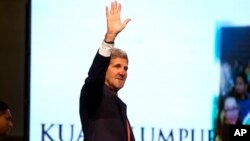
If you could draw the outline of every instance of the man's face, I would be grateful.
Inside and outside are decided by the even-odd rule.
[[[127,77],[128,62],[127,61],[125,58],[115,58],[110,60],[110,63],[107,70],[105,80],[105,84],[114,91],[116,92],[123,87]]]
[[[11,120],[12,118],[11,114],[9,109],[7,110],[3,113],[0,115],[0,136],[5,136],[9,133],[13,126],[13,124]]]
[[[245,85],[243,78],[242,80],[242,77],[237,77],[236,80],[235,86],[235,90],[237,94],[242,94],[246,93],[247,87],[246,83]]]

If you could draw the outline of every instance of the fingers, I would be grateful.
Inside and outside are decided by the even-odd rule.
[[[117,12],[120,13],[121,11],[121,4],[119,3],[118,5]]]
[[[112,2],[111,1],[110,10],[107,5],[106,7],[106,13],[108,24],[109,24],[108,27],[111,27],[116,30],[121,30],[125,28],[129,21],[130,23],[131,19],[127,18],[125,21],[121,22],[120,17],[122,7],[120,3],[116,3],[118,2],[116,0]]]
[[[106,8],[106,17],[109,17],[109,9],[107,5]]]
[[[118,4],[116,0],[113,2],[111,2],[110,14],[116,14],[120,12],[120,9],[121,5],[119,2]]]
[[[110,14],[114,14],[115,9],[115,5],[114,2],[111,2]]]

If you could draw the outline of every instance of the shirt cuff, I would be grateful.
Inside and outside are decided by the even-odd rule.
[[[114,48],[114,44],[109,44],[103,41],[100,48],[99,49],[99,54],[105,57],[110,57],[111,55],[111,49]]]

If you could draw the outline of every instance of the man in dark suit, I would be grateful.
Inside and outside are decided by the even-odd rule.
[[[110,11],[106,6],[107,30],[104,40],[95,57],[88,73],[88,77],[85,79],[85,83],[82,88],[80,98],[80,116],[83,130],[84,134],[84,141],[134,141],[135,139],[130,125],[127,116],[126,108],[126,104],[118,97],[118,91],[123,87],[127,77],[128,61],[127,55],[124,51],[120,49],[114,48],[114,42],[116,37],[126,26],[130,19],[126,19],[123,23],[120,19],[121,5],[115,1],[111,3]]]

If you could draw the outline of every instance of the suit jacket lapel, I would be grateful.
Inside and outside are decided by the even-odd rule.
[[[125,130],[126,132],[127,127],[126,129],[127,121],[126,108],[127,107],[125,103],[123,101],[122,103],[122,99],[121,101],[119,97],[118,99],[118,103],[122,117],[123,123]]]

